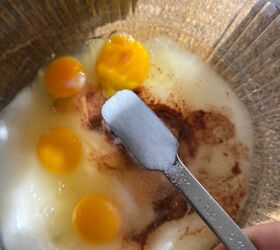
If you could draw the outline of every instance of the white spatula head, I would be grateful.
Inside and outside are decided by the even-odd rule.
[[[120,138],[123,144],[142,165],[147,168],[153,170],[162,170],[171,166],[175,161],[178,149],[178,143],[175,137],[159,118],[154,113],[134,92],[128,90],[124,90],[118,92],[103,105],[101,113],[105,121],[110,127],[115,135]]]

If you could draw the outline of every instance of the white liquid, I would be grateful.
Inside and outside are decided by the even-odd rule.
[[[97,150],[107,150],[103,139],[97,132],[89,131],[81,127],[78,116],[72,115],[57,115],[50,110],[52,100],[46,93],[42,83],[42,71],[33,83],[31,87],[27,87],[19,93],[9,106],[0,114],[0,221],[2,237],[8,250],[33,250],[42,249],[47,250],[122,249],[120,237],[110,244],[102,246],[92,246],[79,240],[72,231],[70,219],[73,206],[79,197],[90,192],[101,192],[115,195],[124,206],[123,212],[136,224],[146,225],[154,216],[151,204],[144,209],[140,209],[128,192],[121,187],[114,178],[102,175],[94,168],[90,167],[85,157],[82,162],[80,170],[74,171],[72,175],[61,179],[48,174],[40,167],[35,154],[37,140],[49,127],[66,126],[76,130],[82,141],[86,152],[93,148]],[[191,110],[215,108],[226,115],[234,123],[236,135],[234,139],[247,146],[251,155],[253,144],[252,128],[247,110],[235,95],[226,82],[195,56],[181,49],[176,43],[165,37],[160,37],[143,43],[150,53],[151,69],[148,79],[144,82],[143,86],[165,103],[173,92],[173,99],[186,101],[187,107]],[[161,250],[182,249],[194,249],[207,250],[215,242],[215,238],[208,228],[204,225],[196,214],[190,214],[179,220],[167,222],[158,228],[149,236],[145,249]],[[103,41],[95,40],[88,50],[78,56],[89,73],[89,80],[92,84],[96,84],[96,77],[93,69],[99,49]],[[227,163],[217,164],[212,162],[209,166],[210,175],[216,176],[217,174],[225,176],[228,174]],[[249,171],[249,161],[245,160],[240,167],[244,172],[238,178],[245,183],[244,173]],[[213,154],[214,162],[220,162],[220,148],[215,148]],[[199,157],[192,162],[194,168],[202,162]],[[191,232],[198,230],[196,234],[184,235],[187,226]],[[54,239],[58,234],[60,239],[57,243]],[[132,249],[140,249],[137,245]]]

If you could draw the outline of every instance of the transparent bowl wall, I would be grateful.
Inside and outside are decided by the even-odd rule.
[[[273,1],[211,0],[172,0],[122,0],[84,1],[80,0],[72,1],[38,1],[2,0],[0,6],[0,109],[4,108],[20,89],[31,82],[40,66],[45,63],[52,54],[59,54],[81,49],[91,39],[97,36],[107,35],[115,31],[125,31],[140,39],[144,39],[162,34],[169,36],[179,42],[182,47],[200,56],[203,60],[212,65],[215,70],[227,79],[239,97],[246,105],[250,112],[253,121],[255,140],[255,153],[253,161],[253,176],[250,182],[250,197],[239,220],[240,224],[245,225],[261,223],[280,219],[280,98],[280,5],[278,0]]]

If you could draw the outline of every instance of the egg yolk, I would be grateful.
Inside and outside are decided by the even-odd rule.
[[[37,155],[40,162],[43,167],[48,171],[55,174],[62,174],[67,172],[71,170],[76,167],[80,160],[82,153],[82,147],[80,141],[76,135],[71,129],[67,128],[54,128],[47,133],[40,137],[37,147]]]
[[[97,60],[96,67],[96,72],[101,82],[101,84],[107,96],[111,96],[117,91],[123,89],[133,89],[139,86],[147,77],[148,72],[149,68],[149,58],[147,50],[138,42],[132,38],[128,36],[120,35],[113,35],[109,41],[105,43]]]
[[[45,72],[45,76],[44,81],[46,87],[49,93],[56,97],[70,97],[75,95],[81,90],[85,83],[85,71],[83,65],[77,60],[71,57],[65,56],[67,57],[61,57],[54,60],[49,64]]]
[[[119,231],[120,226],[120,222],[119,211],[113,203],[108,197],[101,195],[92,195],[84,198],[77,203],[75,207],[73,212],[72,219],[73,226],[75,230],[81,238],[89,242],[97,244],[101,244],[108,243],[114,239],[117,235]]]

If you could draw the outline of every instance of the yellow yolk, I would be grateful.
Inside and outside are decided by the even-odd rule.
[[[83,65],[77,60],[71,57],[61,57],[54,60],[49,64],[45,72],[45,76],[44,81],[46,87],[49,93],[57,97],[69,97],[73,96],[79,92],[85,83],[85,71]]]
[[[80,141],[76,135],[71,129],[67,128],[54,128],[40,138],[37,147],[37,155],[40,162],[44,168],[48,171],[52,173],[58,174],[62,174],[71,170],[76,167],[80,160],[82,153],[82,147]]]
[[[113,35],[109,41],[104,45],[102,49],[96,65],[96,73],[100,80],[106,95],[111,96],[117,91],[123,89],[133,89],[139,86],[147,77],[148,72],[149,68],[149,57],[147,52],[145,48],[138,42],[132,39],[131,37],[122,35]]]
[[[77,203],[74,209],[72,219],[73,227],[80,237],[89,242],[99,244],[108,243],[114,239],[117,235],[119,231],[120,223],[119,213],[116,207],[108,197],[101,195],[92,195],[84,198]]]

